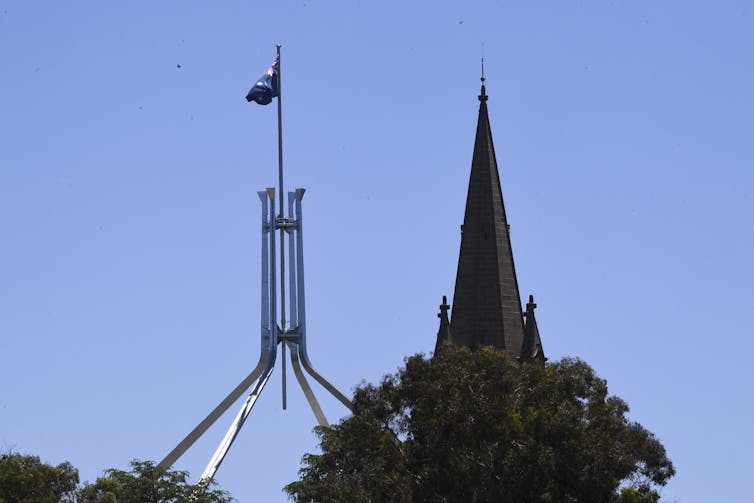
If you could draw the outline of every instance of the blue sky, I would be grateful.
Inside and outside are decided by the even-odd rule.
[[[433,350],[441,295],[452,295],[478,103],[480,57],[484,43],[490,113],[522,297],[534,292],[544,348],[551,360],[570,355],[584,358],[632,408],[631,417],[658,434],[679,472],[663,492],[663,502],[748,501],[754,417],[752,368],[754,144],[754,7],[748,2],[641,1],[361,2],[32,2],[0,1],[0,444],[56,463],[68,459],[91,481],[107,467],[123,467],[133,458],[160,460],[250,370],[259,355],[259,208],[256,191],[276,184],[276,110],[246,103],[242,96],[273,60],[276,43],[282,43],[286,186],[305,187],[308,345],[315,365],[344,391],[396,369],[406,355]],[[315,420],[298,388],[289,386],[289,410],[281,411],[279,367],[218,474],[218,481],[242,501],[286,501],[279,488],[295,478],[301,455],[316,449]],[[235,412],[222,419],[176,466],[198,476]],[[327,416],[334,422],[348,412],[315,385]]]

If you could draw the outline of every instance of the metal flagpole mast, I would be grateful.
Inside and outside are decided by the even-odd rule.
[[[286,350],[290,350],[292,369],[319,424],[327,427],[328,422],[304,375],[305,371],[348,408],[352,409],[351,401],[314,368],[307,353],[306,338],[302,212],[301,204],[305,189],[299,188],[288,194],[289,208],[286,218],[284,203],[282,137],[281,75],[280,64],[281,45],[277,44],[277,61],[259,82],[255,84],[246,99],[264,105],[268,104],[266,93],[259,102],[251,93],[256,89],[266,92],[271,89],[266,79],[277,74],[279,185],[279,212],[275,213],[275,187],[257,193],[262,204],[261,252],[261,351],[256,367],[157,465],[161,469],[168,469],[244,394],[251,390],[200,478],[200,484],[206,484],[212,480],[274,370],[278,344],[282,344],[283,367],[282,372],[283,409],[286,409]],[[287,234],[289,248],[289,297],[288,301],[290,320],[286,329],[285,240]],[[280,270],[278,275],[276,260],[276,230],[280,230]],[[277,319],[277,280],[280,280],[280,326]]]
[[[281,55],[281,44],[276,44],[278,65],[277,92],[278,96],[277,103],[278,127],[278,153],[279,167],[278,171],[279,179],[279,213],[278,218],[282,221],[284,218],[284,197],[283,174],[282,120],[282,88]],[[280,303],[281,321],[280,332],[285,333],[286,310],[285,297],[286,293],[285,286],[285,262],[284,245],[285,231],[281,226],[280,231]],[[282,364],[282,407],[284,411],[287,407],[286,390],[286,346],[284,343],[281,348]]]

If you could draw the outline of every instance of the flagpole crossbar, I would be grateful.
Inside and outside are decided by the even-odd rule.
[[[166,469],[173,465],[243,394],[251,390],[201,476],[200,483],[205,484],[212,480],[273,372],[276,361],[278,344],[282,344],[284,365],[286,347],[289,351],[292,370],[320,426],[329,426],[328,422],[305,376],[305,371],[351,411],[352,402],[313,367],[308,355],[306,344],[306,324],[302,219],[301,203],[305,190],[300,188],[288,193],[289,218],[274,217],[275,190],[271,189],[258,192],[262,207],[262,220],[261,351],[257,365],[245,379],[158,464],[159,468]],[[290,326],[286,329],[281,308],[281,319],[278,325],[276,261],[276,230],[284,230],[288,237],[289,294],[288,301]],[[281,252],[285,245],[281,242]],[[284,275],[279,278],[284,282]]]

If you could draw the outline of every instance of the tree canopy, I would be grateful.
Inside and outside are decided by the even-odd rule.
[[[229,503],[236,501],[226,492],[215,488],[188,484],[188,472],[158,469],[152,462],[134,460],[130,463],[131,471],[109,469],[93,483],[85,483],[79,486],[79,473],[68,461],[55,466],[40,462],[39,457],[14,453],[0,455],[0,503],[185,503]]]
[[[0,455],[0,503],[66,503],[75,501],[75,493],[79,480],[79,473],[69,462],[64,462],[56,466],[41,462],[39,457],[10,452]]]
[[[229,503],[235,500],[227,492],[200,485],[192,485],[187,482],[189,474],[184,471],[165,470],[157,468],[153,462],[135,460],[130,463],[131,471],[112,469],[106,470],[104,476],[97,479],[94,483],[86,485],[78,491],[78,503],[180,503],[184,502],[207,503]]]
[[[508,502],[653,503],[660,497],[653,489],[665,484],[675,471],[661,443],[641,425],[626,418],[629,406],[618,397],[608,395],[607,384],[585,362],[568,358],[545,366],[513,363],[504,351],[486,348],[475,351],[448,347],[429,359],[419,355],[406,359],[405,367],[376,385],[364,384],[355,393],[353,415],[333,426],[316,428],[322,454],[305,454],[299,480],[284,489],[295,502],[351,501],[356,502]]]

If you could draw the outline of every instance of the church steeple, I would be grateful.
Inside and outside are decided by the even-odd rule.
[[[529,295],[529,301],[526,306],[524,336],[520,353],[518,360],[521,362],[534,362],[543,365],[547,359],[544,354],[534,311],[537,306],[534,302],[533,295]]]
[[[440,325],[438,331],[435,352],[439,351],[442,346],[451,343],[450,323],[449,322],[448,311],[450,307],[447,303],[447,296],[442,296],[442,303],[439,307],[440,311],[437,316],[440,320]]]
[[[464,220],[450,325],[451,340],[454,344],[472,347],[488,345],[506,349],[515,359],[519,356],[524,337],[524,323],[507,222],[488,114],[484,73],[479,98],[480,104]]]

